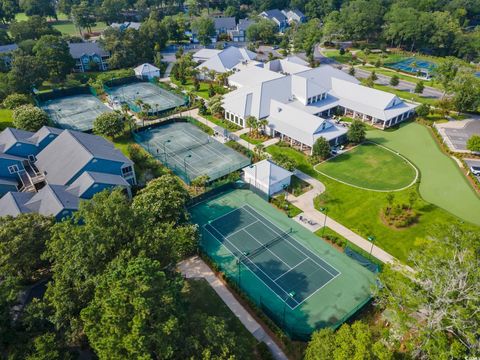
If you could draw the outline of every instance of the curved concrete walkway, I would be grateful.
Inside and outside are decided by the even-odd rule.
[[[206,264],[206,263],[197,256],[194,256],[179,263],[178,266],[179,271],[187,278],[198,279],[204,278],[224,302],[237,317],[251,334],[259,341],[266,343],[275,359],[280,360],[289,360],[280,348],[253,317],[248,312],[237,300],[221,280],[217,278],[213,272]]]
[[[320,229],[325,225],[347,239],[351,242],[369,253],[372,251],[372,255],[384,263],[389,263],[391,264],[399,262],[393,256],[380,248],[374,245],[366,239],[355,233],[346,227],[315,209],[313,199],[325,191],[325,186],[321,182],[306,174],[296,169],[295,175],[313,186],[311,190],[297,197],[289,194],[287,200],[304,212],[293,219],[311,231],[314,232]],[[313,221],[314,225],[311,225],[300,220],[299,216]]]

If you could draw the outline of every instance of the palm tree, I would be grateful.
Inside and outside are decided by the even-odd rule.
[[[259,119],[258,125],[259,123],[259,126],[262,130],[263,133],[266,134],[266,127],[267,127],[269,123],[267,119],[265,118],[260,120]]]
[[[253,116],[248,116],[246,119],[246,125],[249,129],[249,135],[251,135],[253,130],[257,128],[258,128],[258,123],[257,119]]]
[[[259,160],[262,159],[263,155],[264,145],[262,144],[256,144],[254,148],[254,153],[255,157]]]

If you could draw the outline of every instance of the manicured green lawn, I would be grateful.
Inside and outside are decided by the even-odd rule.
[[[419,198],[414,206],[419,215],[417,223],[410,227],[399,230],[385,225],[380,216],[383,208],[387,205],[387,193],[369,191],[356,188],[338,182],[316,172],[308,161],[305,155],[293,149],[272,145],[266,149],[270,154],[283,153],[296,161],[300,170],[320,180],[326,187],[326,192],[316,198],[316,208],[328,206],[328,215],[355,232],[365,237],[372,235],[376,237],[376,244],[402,261],[407,262],[410,251],[415,248],[422,248],[424,240],[435,225],[457,224],[466,229],[480,231],[480,227],[465,222],[443,209]],[[418,124],[410,124],[415,125],[412,130],[413,133],[420,133],[409,138],[409,132],[399,132],[403,140],[414,151],[422,151],[422,146],[414,147],[415,141],[433,142],[429,134],[417,129]],[[410,191],[416,191],[416,186],[406,190],[395,192],[395,201],[407,203]],[[368,134],[371,139],[395,149],[391,143],[381,138],[382,131]],[[418,163],[406,153],[404,155],[418,167],[422,174],[426,165],[422,162]],[[434,149],[439,154],[433,155],[433,161],[443,155],[438,148]],[[459,177],[457,181],[466,185],[466,180]],[[479,210],[468,218],[477,217],[477,225]],[[448,167],[447,171],[455,171],[460,175],[458,170]],[[451,162],[445,156],[446,163]],[[467,187],[463,190],[471,193]],[[390,133],[385,133],[386,137]]]
[[[57,13],[58,20],[52,19],[51,22],[52,26],[63,34],[74,35],[81,36],[78,30],[73,23],[68,17],[67,15],[61,13]],[[105,22],[97,21],[95,26],[92,27],[92,32],[102,32],[107,26]],[[24,13],[19,13],[14,17],[18,21],[23,21],[27,20],[28,16]],[[83,32],[86,33],[86,31]]]
[[[398,76],[399,79],[415,83],[422,81],[414,76],[413,76],[391,69],[383,68],[379,68],[372,66],[361,66],[358,68],[368,71],[374,71],[378,74],[386,75],[391,77],[395,75]],[[435,87],[433,88],[441,89],[441,86],[439,84],[432,80],[422,80],[426,86]]]
[[[438,100],[434,98],[426,97],[420,94],[412,93],[408,91],[403,90],[399,90],[389,86],[376,84],[375,83],[374,88],[376,89],[392,93],[396,95],[401,98],[412,101],[425,104],[434,105],[436,104]]]
[[[248,135],[248,133],[240,135],[240,138],[254,145],[257,145],[262,143],[267,140],[268,140],[268,138],[260,139],[254,138]]]
[[[367,134],[368,139],[384,145],[399,152],[417,166],[421,173],[420,192],[421,196],[427,201],[438,206],[467,221],[480,225],[480,199],[459,169],[454,160],[442,153],[426,127],[416,123],[408,123],[393,131],[370,130]]]
[[[196,95],[205,99],[208,100],[210,99],[209,90],[209,84],[208,82],[200,81],[200,87],[198,91],[194,91],[194,88],[193,83],[191,79],[188,79],[186,83],[182,85],[179,81],[171,77],[171,81],[178,86],[187,90],[187,91],[191,91]],[[223,87],[216,85],[214,85],[214,88],[217,94],[224,94],[226,91]]]
[[[339,181],[359,187],[374,190],[380,190],[384,191],[401,189],[412,184],[416,176],[416,171],[413,166],[396,154],[382,147],[372,143],[367,142],[354,148],[347,152],[333,158],[316,166],[315,169],[324,175],[329,176]]]
[[[6,128],[7,127],[12,127],[12,110],[6,109],[0,109],[0,131]]]

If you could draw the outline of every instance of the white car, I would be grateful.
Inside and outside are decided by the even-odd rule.
[[[479,176],[480,176],[480,166],[472,166],[471,165],[470,170],[474,175]]]

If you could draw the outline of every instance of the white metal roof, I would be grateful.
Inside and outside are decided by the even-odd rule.
[[[144,75],[148,74],[155,73],[159,72],[161,70],[159,68],[153,65],[148,63],[144,63],[134,68],[134,71],[136,75]]]
[[[236,87],[253,86],[263,82],[284,77],[285,76],[276,72],[267,70],[263,68],[256,66],[251,66],[246,69],[239,71],[228,77],[228,83]]]
[[[220,73],[228,71],[232,69],[237,65],[245,61],[255,60],[256,54],[244,48],[239,48],[231,46],[209,57],[208,60],[197,66],[198,69],[204,68],[204,67],[210,70],[213,70]],[[193,57],[195,58],[198,53]]]
[[[197,61],[203,61],[207,60],[221,52],[221,50],[215,49],[208,49],[204,48],[206,49],[201,49],[198,51],[193,55],[193,59]]]
[[[257,182],[265,188],[269,188],[276,183],[281,182],[287,178],[292,176],[293,173],[279,166],[272,162],[266,159],[246,167],[243,170],[245,174],[251,177],[255,177],[256,175]]]

